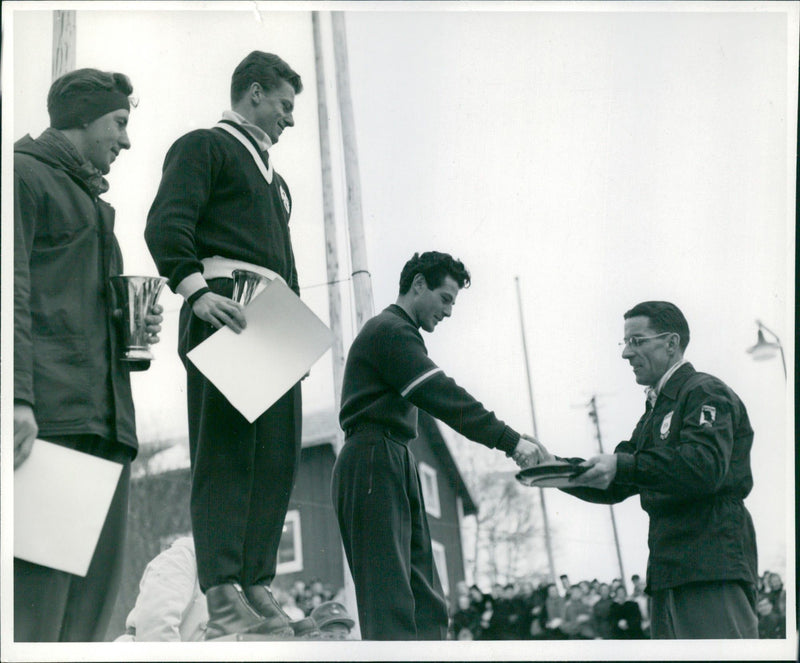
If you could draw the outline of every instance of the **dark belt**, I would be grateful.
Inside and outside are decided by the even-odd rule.
[[[349,439],[354,436],[365,434],[386,437],[393,441],[403,444],[408,444],[412,438],[407,435],[389,427],[384,424],[368,423],[359,423],[345,429],[345,437]]]

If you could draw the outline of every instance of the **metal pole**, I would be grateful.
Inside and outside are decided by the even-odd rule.
[[[625,584],[625,575],[622,558],[614,512],[613,505],[609,505],[612,526],[616,551],[620,573],[620,577],[623,584]],[[588,404],[590,409],[589,414],[590,419],[594,422],[600,454],[604,453],[599,422],[599,418],[596,406],[596,396],[592,396]]]
[[[344,358],[341,316],[342,307],[341,302],[336,224],[332,177],[331,151],[323,49],[321,36],[319,11],[312,11],[312,23],[316,73],[316,84],[318,104],[318,122],[319,126],[324,225],[325,233],[330,327],[334,337],[332,356],[335,406],[337,409],[341,402],[341,388],[344,369]],[[335,450],[337,454],[343,445],[343,432],[336,426]]]
[[[515,277],[515,281],[517,294],[522,340],[523,351],[525,362],[529,400],[533,432],[534,437],[538,439],[532,387],[532,382],[528,354],[520,290],[519,277]],[[544,527],[546,548],[550,572],[552,578],[555,583],[556,577],[549,525],[546,507],[544,490],[540,486],[539,491],[542,510]]]
[[[54,10],[53,15],[53,38],[52,61],[52,80],[56,79],[75,68],[76,30],[76,10]]]
[[[332,12],[333,42],[336,67],[336,77],[341,123],[345,171],[347,186],[347,205],[353,287],[354,293],[357,330],[360,330],[364,323],[372,317],[374,310],[370,271],[368,271],[360,188],[360,176],[357,152],[353,107],[350,92],[349,69],[344,18],[343,12]]]

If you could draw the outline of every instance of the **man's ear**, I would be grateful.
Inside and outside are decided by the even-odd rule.
[[[668,337],[669,347],[672,352],[680,352],[680,337],[678,333],[673,333]]]
[[[417,273],[414,277],[412,281],[412,286],[416,293],[420,293],[425,289],[427,289],[427,282],[423,274]]]

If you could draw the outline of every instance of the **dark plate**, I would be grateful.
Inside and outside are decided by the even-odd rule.
[[[554,487],[561,488],[571,486],[570,479],[581,474],[588,469],[572,463],[556,461],[557,462],[544,463],[520,471],[516,476],[517,480],[522,484],[527,486],[548,487]]]

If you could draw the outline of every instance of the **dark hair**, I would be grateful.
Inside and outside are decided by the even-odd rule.
[[[673,332],[678,334],[680,338],[679,344],[682,351],[686,349],[690,339],[690,332],[688,324],[682,312],[673,303],[662,301],[647,301],[638,304],[624,314],[624,319],[641,316],[648,317],[650,326],[658,333]]]
[[[399,283],[399,295],[405,295],[409,290],[416,274],[422,274],[426,281],[428,288],[437,289],[449,274],[457,283],[459,288],[469,287],[470,281],[470,275],[463,263],[448,254],[435,251],[429,251],[421,254],[417,253],[405,264],[402,270]]]
[[[281,80],[285,81],[291,85],[295,93],[300,93],[303,88],[301,77],[284,61],[276,55],[259,51],[253,51],[244,58],[234,70],[231,81],[231,99],[232,103],[238,102],[254,82],[258,82],[267,93],[278,86]]]

